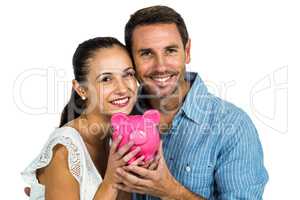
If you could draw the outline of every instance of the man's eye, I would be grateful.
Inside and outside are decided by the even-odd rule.
[[[149,51],[144,51],[146,52],[142,52],[141,55],[141,56],[148,57],[146,56],[151,56],[153,54]]]
[[[176,53],[177,51],[177,49],[167,49],[166,52],[167,54]]]

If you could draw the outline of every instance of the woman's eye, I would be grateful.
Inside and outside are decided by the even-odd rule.
[[[135,71],[129,71],[126,73],[126,77],[127,76],[133,77],[135,75]]]
[[[112,80],[111,77],[104,77],[99,80],[102,82],[108,82]]]

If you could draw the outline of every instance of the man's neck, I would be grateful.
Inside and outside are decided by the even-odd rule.
[[[175,92],[169,96],[162,98],[153,98],[149,99],[149,103],[152,108],[159,110],[159,111],[161,115],[161,126],[165,126],[170,127],[170,125],[174,117],[181,107],[188,92],[190,88],[190,84],[187,80],[183,80],[179,85]]]
[[[179,85],[177,89],[171,95],[161,98],[153,98],[149,99],[149,103],[151,107],[156,109],[160,111],[160,112],[164,114],[168,114],[173,112],[177,112],[180,108],[190,88],[190,83],[184,80],[179,84]]]

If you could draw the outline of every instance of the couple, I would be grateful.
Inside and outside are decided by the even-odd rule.
[[[241,109],[210,94],[198,74],[185,71],[185,66],[190,60],[190,48],[191,44],[185,24],[181,16],[171,8],[164,6],[154,6],[139,10],[132,15],[126,25],[125,32],[126,48],[115,38],[97,38],[86,41],[79,45],[73,57],[74,76],[72,97],[63,112],[60,127],[53,132],[38,157],[23,172],[24,179],[31,184],[31,199],[108,199],[138,199],[182,199],[186,200],[213,199],[261,199],[268,176],[263,163],[263,152],[256,129],[248,116]],[[109,144],[110,116],[117,112],[140,114],[151,108],[159,110],[161,117],[159,129],[163,143],[154,161],[144,163],[142,156],[129,166],[125,164],[140,151],[127,152],[134,143],[130,142],[120,149],[116,148],[121,138]],[[137,79],[141,85],[137,93]]]

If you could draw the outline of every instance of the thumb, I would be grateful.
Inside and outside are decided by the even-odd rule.
[[[159,162],[160,164],[158,165],[161,165],[165,163],[164,155],[163,150],[163,141],[160,141],[160,145],[158,153],[160,160],[159,158]]]
[[[163,157],[163,141],[160,141],[160,145],[159,148],[158,153],[160,157]]]

